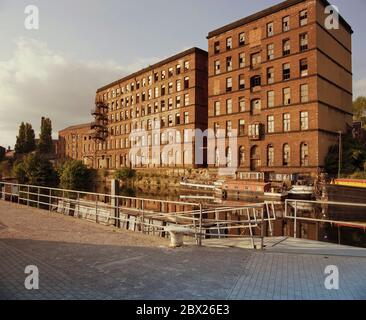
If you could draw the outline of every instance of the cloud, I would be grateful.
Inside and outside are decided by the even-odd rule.
[[[48,47],[46,43],[37,40],[26,38],[21,38],[15,41],[15,47],[12,57],[8,60],[0,62],[0,145],[14,145],[19,125],[21,121],[31,122],[34,128],[38,132],[41,117],[46,116],[52,119],[55,138],[59,130],[70,125],[91,121],[90,111],[94,103],[96,89],[121,77],[142,68],[151,63],[156,62],[157,58],[138,59],[130,64],[122,66],[113,61],[84,61],[76,60],[62,53],[56,52]]]
[[[354,99],[355,99],[360,96],[366,96],[366,79],[362,79],[358,80],[355,80],[354,83]]]

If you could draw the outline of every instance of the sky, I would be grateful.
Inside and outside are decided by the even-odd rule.
[[[38,136],[41,116],[51,117],[55,138],[58,131],[70,125],[92,121],[90,111],[93,107],[96,89],[117,79],[179,52],[195,46],[207,50],[207,35],[210,31],[280,2],[280,0],[139,0],[64,0],[60,1],[38,0],[0,0],[0,145],[13,147],[20,122],[31,122]],[[366,94],[366,39],[364,33],[366,29],[366,0],[331,0],[354,30],[353,43],[354,97]],[[25,9],[27,5],[36,5],[39,10],[39,30],[27,30],[24,25]]]

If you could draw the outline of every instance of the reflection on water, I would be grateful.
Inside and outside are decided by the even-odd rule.
[[[182,188],[172,188],[146,187],[144,189],[132,186],[125,186],[120,188],[119,195],[129,197],[134,197],[175,201],[183,201],[197,203],[201,203],[207,206],[240,206],[264,201],[251,198],[244,199],[230,198],[224,200],[220,198],[208,199],[206,198],[215,196],[213,192],[190,190]],[[366,230],[359,228],[353,228],[338,224],[339,225],[322,222],[304,221],[298,220],[297,231],[297,237],[305,239],[314,240],[353,246],[366,247]],[[297,208],[298,217],[326,220],[361,222],[366,222],[366,210],[365,208],[303,203],[298,203]],[[276,213],[278,218],[275,223],[274,236],[294,236],[294,225],[292,220],[282,218],[284,214],[284,205]],[[101,185],[94,189],[94,192],[110,194],[110,187],[105,185]],[[293,214],[294,208],[289,207],[289,213]]]

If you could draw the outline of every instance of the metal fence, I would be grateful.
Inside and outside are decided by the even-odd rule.
[[[202,245],[202,239],[211,238],[251,237],[254,249],[254,237],[261,237],[261,247],[263,249],[264,225],[268,223],[271,230],[271,224],[276,218],[275,214],[271,215],[269,211],[264,209],[264,203],[235,207],[228,207],[206,208],[200,203],[129,197],[123,196],[44,187],[4,182],[0,182],[0,199],[16,203],[88,220],[107,225],[112,225],[116,227],[164,237],[168,237],[167,227],[176,226],[184,227],[185,235],[195,238],[197,245]]]
[[[296,200],[287,199],[285,202],[285,213],[284,218],[293,220],[294,224],[294,238],[299,237],[298,226],[298,222],[311,222],[328,223],[334,226],[337,226],[340,233],[340,227],[346,227],[366,230],[366,204],[341,202],[327,201]],[[354,214],[357,210],[359,214],[359,219],[355,218],[354,215],[348,214],[335,214],[343,209],[342,208],[352,208]],[[341,217],[343,218],[333,219],[330,217]]]

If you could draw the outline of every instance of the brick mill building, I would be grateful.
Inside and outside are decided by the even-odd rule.
[[[330,146],[337,144],[339,132],[346,132],[348,126],[352,126],[352,101],[351,28],[340,16],[339,30],[328,30],[325,25],[326,18],[325,9],[329,2],[321,0],[289,0],[213,31],[208,34],[209,50],[209,126],[212,130],[225,129],[226,141],[236,128],[238,135],[237,153],[227,147],[224,151],[229,164],[233,153],[238,155],[239,172],[247,172],[251,171],[287,173],[315,173],[323,167],[325,158]],[[223,166],[220,162],[220,149],[216,148],[215,166]]]
[[[94,132],[91,128],[91,123],[87,123],[83,124],[67,127],[59,132],[58,147],[58,151],[61,160],[65,160],[69,159],[80,160],[86,164],[91,166],[93,161],[94,153],[94,142],[92,138]]]
[[[96,166],[112,169],[123,167],[195,167],[194,146],[187,139],[186,130],[197,129],[206,130],[207,123],[207,52],[197,48],[192,48],[155,64],[103,87],[98,90],[96,96],[97,108],[93,111],[96,121],[92,126],[96,131],[97,151]],[[140,146],[149,152],[140,154],[130,154],[132,141],[130,139],[131,132],[141,130],[145,130],[146,134],[139,137]],[[161,147],[153,148],[161,144]]]
[[[65,144],[64,149],[66,157],[84,160],[95,167],[112,169],[132,166],[132,162],[138,167],[195,167],[195,151],[187,152],[185,129],[210,129],[216,133],[220,128],[224,130],[225,147],[209,149],[213,162],[208,164],[210,168],[229,166],[237,159],[239,177],[244,177],[246,172],[305,173],[316,174],[322,169],[329,147],[338,143],[339,132],[345,133],[352,125],[352,54],[351,41],[352,29],[343,18],[339,17],[339,29],[327,29],[325,8],[330,4],[324,0],[289,0],[210,32],[208,36],[208,53],[196,47],[183,52],[105,86],[96,92],[95,123],[65,129],[60,134]],[[138,141],[149,150],[150,164],[144,164],[145,154],[132,155],[139,159],[131,159],[131,145],[130,132],[144,128],[148,134]],[[237,131],[236,151],[229,148],[229,139]],[[158,138],[154,130],[157,126],[161,132]],[[159,141],[162,145],[160,149],[153,148]],[[176,129],[180,134],[172,133],[168,129]],[[222,156],[224,152],[225,163],[221,162]],[[189,147],[194,151],[194,144]],[[97,147],[93,146],[95,140]]]

